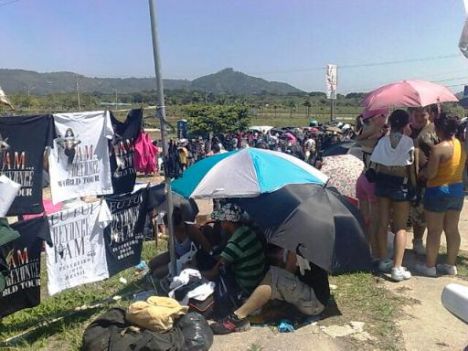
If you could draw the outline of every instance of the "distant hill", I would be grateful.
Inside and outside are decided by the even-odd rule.
[[[217,94],[251,95],[265,93],[280,94],[285,95],[291,93],[300,93],[302,91],[286,83],[271,81],[267,81],[263,79],[250,76],[243,73],[235,71],[231,68],[226,68],[216,73],[204,76],[196,79],[191,82],[191,89],[196,90],[210,92]]]
[[[93,78],[70,72],[55,72],[45,73],[16,69],[0,69],[0,84],[8,94],[29,92],[35,95],[44,95],[52,93],[69,92],[75,92],[78,81],[80,92],[114,93],[114,91],[121,93],[132,93],[150,90],[154,90],[156,87],[154,78]],[[297,93],[302,91],[288,84],[279,82],[269,82],[263,79],[252,77],[229,68],[213,74],[198,78],[192,81],[186,80],[164,79],[164,89],[173,90],[177,89],[194,90],[219,94],[251,95],[263,93],[282,94]]]

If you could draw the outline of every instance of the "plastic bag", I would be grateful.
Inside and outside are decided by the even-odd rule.
[[[190,351],[208,351],[212,345],[213,341],[213,333],[205,318],[201,314],[193,312],[189,312],[179,320],[177,326],[181,329],[184,336],[185,342],[185,350]]]
[[[468,1],[464,0],[465,9],[466,15],[464,25],[461,36],[460,37],[459,44],[459,48],[465,57],[468,58]]]

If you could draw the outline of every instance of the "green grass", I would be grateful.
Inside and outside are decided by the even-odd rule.
[[[90,306],[104,301],[116,295],[127,296],[143,288],[143,284],[135,273],[134,269],[130,268],[102,282],[88,284],[67,290],[51,297],[47,296],[47,274],[44,268],[41,272],[41,304],[37,307],[16,312],[0,321],[0,340],[4,340],[10,337],[15,336],[27,330],[37,327],[32,333],[27,334],[24,338],[20,338],[14,349],[27,350],[50,350],[54,349],[65,350],[78,350],[81,345],[81,339],[83,331],[92,319],[110,307],[127,306],[129,301],[125,299],[118,301],[112,300],[105,302],[103,306],[82,311],[75,311],[75,308],[86,305]],[[144,242],[142,258],[148,260],[157,253],[154,241]],[[118,281],[123,276],[129,283],[125,285]],[[54,319],[64,317],[57,322],[47,323]],[[165,245],[161,245],[161,249],[165,249]]]
[[[399,336],[400,332],[395,322],[402,312],[401,307],[409,301],[395,295],[383,287],[383,280],[368,273],[357,273],[355,274],[347,274],[331,277],[330,283],[336,285],[337,289],[333,291],[333,297],[339,312],[334,316],[327,318],[319,323],[322,325],[343,324],[352,321],[366,322],[364,330],[374,337],[374,341],[361,342],[350,339],[351,343],[355,344],[356,349],[365,350],[373,350],[377,349],[388,350],[398,350],[404,347]]]

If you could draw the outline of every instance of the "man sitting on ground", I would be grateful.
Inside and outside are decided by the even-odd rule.
[[[222,277],[225,284],[227,284],[230,295],[236,300],[249,296],[258,285],[264,276],[265,270],[265,259],[264,248],[253,230],[241,222],[242,211],[238,205],[230,203],[226,203],[212,213],[212,220],[221,222],[221,226],[223,230],[229,237],[226,245],[221,253],[218,261],[212,269],[202,273],[207,279],[215,281]],[[238,305],[237,301],[234,303]]]
[[[284,301],[293,305],[302,313],[309,316],[318,315],[324,310],[330,296],[330,292],[327,272],[315,265],[305,260],[300,256],[276,246],[271,246],[268,256],[269,256],[272,264],[264,279],[241,307],[236,310],[230,316],[210,326],[215,334],[227,334],[232,332],[249,330],[251,324],[246,318],[255,311],[259,310],[271,300],[277,300]]]

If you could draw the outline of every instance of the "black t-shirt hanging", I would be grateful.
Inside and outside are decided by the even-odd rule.
[[[104,231],[106,254],[109,276],[112,276],[121,271],[136,265],[140,262],[144,235],[143,233],[146,216],[147,188],[136,191],[131,194],[110,196],[106,197],[107,204],[112,214],[112,219],[111,223]]]
[[[50,235],[47,218],[41,217],[27,221],[19,222],[11,225],[11,228],[19,232],[21,237],[1,247],[0,254],[7,264],[10,272],[6,277],[6,287],[0,294],[0,318],[20,310],[36,306],[40,303],[40,259],[43,240],[51,244]]]
[[[141,131],[143,115],[143,109],[134,109],[129,111],[126,120],[123,122],[118,121],[111,113],[111,120],[114,131],[114,137],[110,144],[110,161],[114,194],[128,193],[133,191],[136,178],[136,173],[133,162],[134,156],[134,143]]]
[[[8,215],[35,214],[43,212],[42,197],[42,177],[44,152],[46,146],[51,146],[55,133],[52,116],[48,115],[40,116],[24,116],[4,117],[0,118],[0,175],[2,174],[14,181],[22,185],[18,195],[9,209]]]

